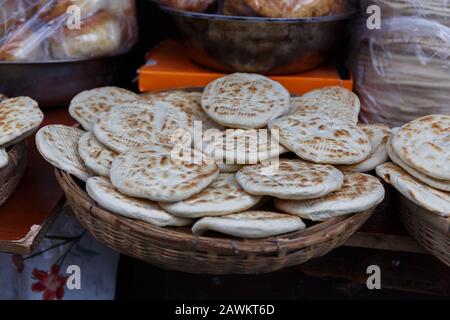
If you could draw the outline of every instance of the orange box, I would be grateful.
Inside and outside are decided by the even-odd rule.
[[[139,87],[142,92],[164,90],[177,88],[196,87],[204,87],[210,82],[225,75],[225,74],[200,67],[194,63],[184,54],[184,48],[182,44],[172,40],[166,40],[149,52],[147,56],[147,62],[139,71]],[[342,86],[352,91],[353,81],[341,79],[335,67],[328,65],[298,74],[294,74],[269,77],[283,84],[292,94],[303,94],[309,91],[327,86]]]

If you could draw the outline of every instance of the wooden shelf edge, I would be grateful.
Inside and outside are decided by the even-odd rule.
[[[42,240],[46,233],[52,225],[61,212],[63,208],[66,201],[64,196],[58,203],[54,210],[42,225],[37,225],[33,226],[25,237],[19,240],[12,241],[8,241],[0,240],[0,252],[2,253],[17,254],[25,256],[30,255],[39,244]]]

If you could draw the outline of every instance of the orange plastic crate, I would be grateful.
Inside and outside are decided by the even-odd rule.
[[[139,87],[142,92],[164,90],[176,88],[197,87],[205,86],[210,82],[225,75],[225,74],[200,67],[191,61],[184,53],[184,48],[182,44],[172,40],[166,40],[149,52],[147,58],[147,62],[139,71]],[[335,67],[327,65],[315,69],[298,74],[275,76],[269,77],[284,85],[292,94],[303,94],[309,91],[327,86],[342,86],[352,91],[353,81],[341,79]]]

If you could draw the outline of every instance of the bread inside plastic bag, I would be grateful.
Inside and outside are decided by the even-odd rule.
[[[438,22],[420,17],[397,16],[383,19],[380,30],[368,30],[364,22],[361,25],[354,44],[355,52],[350,61],[354,76],[355,88],[361,100],[363,120],[367,122],[380,122],[387,123],[393,126],[398,126],[425,115],[434,114],[450,114],[450,28]]]
[[[114,55],[126,52],[137,42],[137,24],[134,0],[0,0],[0,61],[46,61],[72,59],[82,59]]]

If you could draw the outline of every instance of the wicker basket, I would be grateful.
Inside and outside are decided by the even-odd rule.
[[[4,204],[12,194],[16,190],[25,171],[27,163],[27,153],[26,140],[13,146],[8,152],[9,160],[7,166],[1,169],[0,170],[0,206]]]
[[[433,213],[417,205],[413,202],[399,193],[397,192],[399,199],[399,206],[398,211],[402,221],[409,233],[424,247],[445,264],[450,267],[450,217],[444,217]]]
[[[220,274],[248,274],[265,273],[300,264],[305,262],[312,258],[322,256],[345,242],[352,234],[358,230],[373,213],[373,209],[349,216],[336,218],[311,226],[305,230],[280,236],[257,240],[246,240],[226,238],[220,236],[198,237],[194,236],[188,228],[160,228],[150,224],[113,214],[102,209],[92,200],[73,177],[62,171],[56,169],[56,176],[66,195],[69,204],[72,208],[75,215],[86,229],[99,241],[104,243],[113,249],[121,253],[163,268],[191,273]]]

